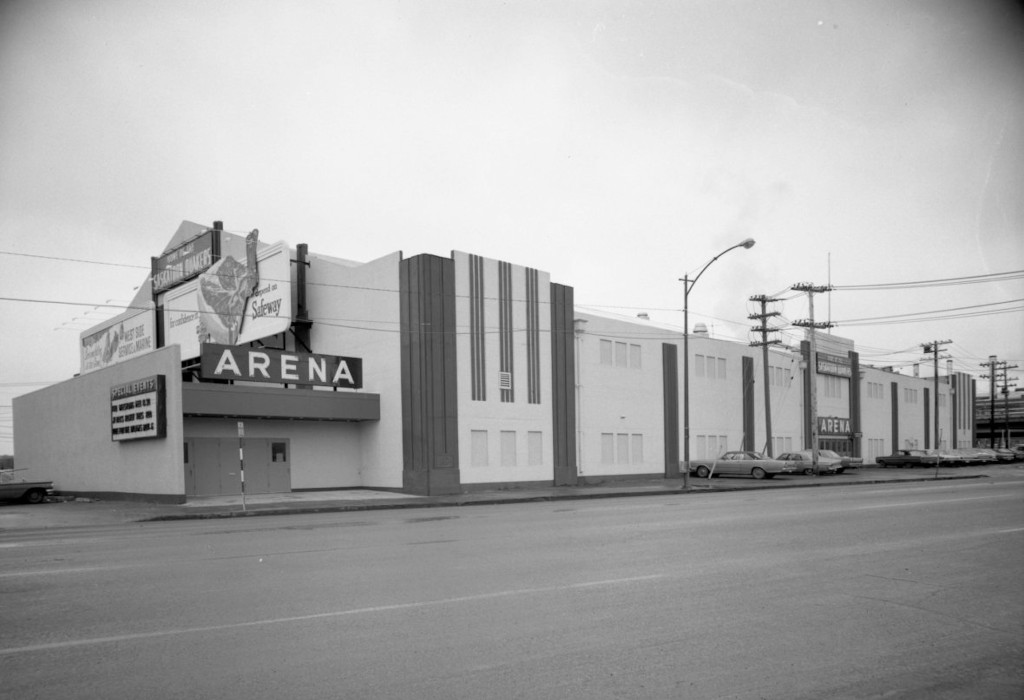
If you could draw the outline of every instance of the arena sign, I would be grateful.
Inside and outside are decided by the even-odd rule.
[[[850,418],[838,417],[817,417],[819,435],[849,435],[851,432],[851,422]]]
[[[284,384],[323,386],[358,389],[362,387],[362,358],[355,358],[268,349],[203,343],[200,357],[200,375],[203,379],[232,380]]]

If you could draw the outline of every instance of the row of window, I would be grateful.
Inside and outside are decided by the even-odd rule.
[[[840,377],[829,375],[824,375],[824,396],[827,398],[835,398],[839,399],[843,398],[843,385],[847,380]]]
[[[778,367],[769,365],[768,381],[770,386],[788,387],[791,384],[793,377],[791,368]]]
[[[517,467],[525,455],[525,466],[541,466],[543,462],[543,433],[539,431],[529,431],[521,432],[504,430],[500,431],[471,430],[470,467],[487,467],[492,465],[491,444],[491,434],[497,431],[499,452],[497,464],[503,467]]]
[[[601,463],[607,465],[619,464],[618,465],[642,464],[644,460],[643,434],[613,433],[601,433]]]
[[[696,354],[694,358],[694,376],[722,380],[727,379],[727,368],[726,358]]]
[[[623,342],[600,339],[599,345],[600,349],[600,365],[627,367],[634,369],[641,369],[641,355],[642,347],[637,344],[628,344]]]

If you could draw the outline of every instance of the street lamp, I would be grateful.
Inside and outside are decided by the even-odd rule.
[[[690,455],[689,389],[689,358],[688,341],[689,335],[688,312],[688,300],[689,294],[693,287],[707,268],[727,252],[740,247],[748,249],[755,245],[755,239],[748,238],[724,250],[709,261],[691,281],[687,275],[683,277],[684,287],[684,352],[683,365],[684,385],[683,408],[684,436],[684,458],[683,489],[689,489]]]

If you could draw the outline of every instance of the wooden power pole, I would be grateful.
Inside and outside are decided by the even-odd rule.
[[[757,319],[761,321],[761,326],[754,326],[752,330],[761,334],[761,341],[751,342],[749,346],[761,346],[762,351],[766,436],[766,450],[768,457],[774,457],[772,438],[771,403],[769,357],[768,349],[770,345],[781,343],[778,339],[768,340],[768,334],[778,331],[768,327],[768,318],[779,316],[781,312],[775,311],[767,312],[767,303],[774,303],[778,301],[763,295],[749,297],[751,301],[759,302],[762,313],[749,315],[749,319]]]

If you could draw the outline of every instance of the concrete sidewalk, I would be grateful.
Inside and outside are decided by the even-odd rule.
[[[0,505],[0,531],[19,529],[97,526],[144,522],[291,514],[484,505],[546,501],[669,495],[687,496],[744,490],[787,489],[850,485],[987,478],[1000,471],[1024,469],[1018,463],[1009,465],[987,465],[978,467],[927,469],[888,469],[871,466],[836,475],[813,476],[793,475],[764,480],[736,477],[720,477],[712,479],[689,478],[689,490],[683,490],[683,480],[652,476],[630,480],[610,479],[600,483],[575,486],[554,486],[481,490],[446,496],[420,496],[368,489],[354,489],[254,495],[246,497],[244,507],[241,496],[195,498],[184,504],[167,504],[87,499],[63,501],[37,505]]]

